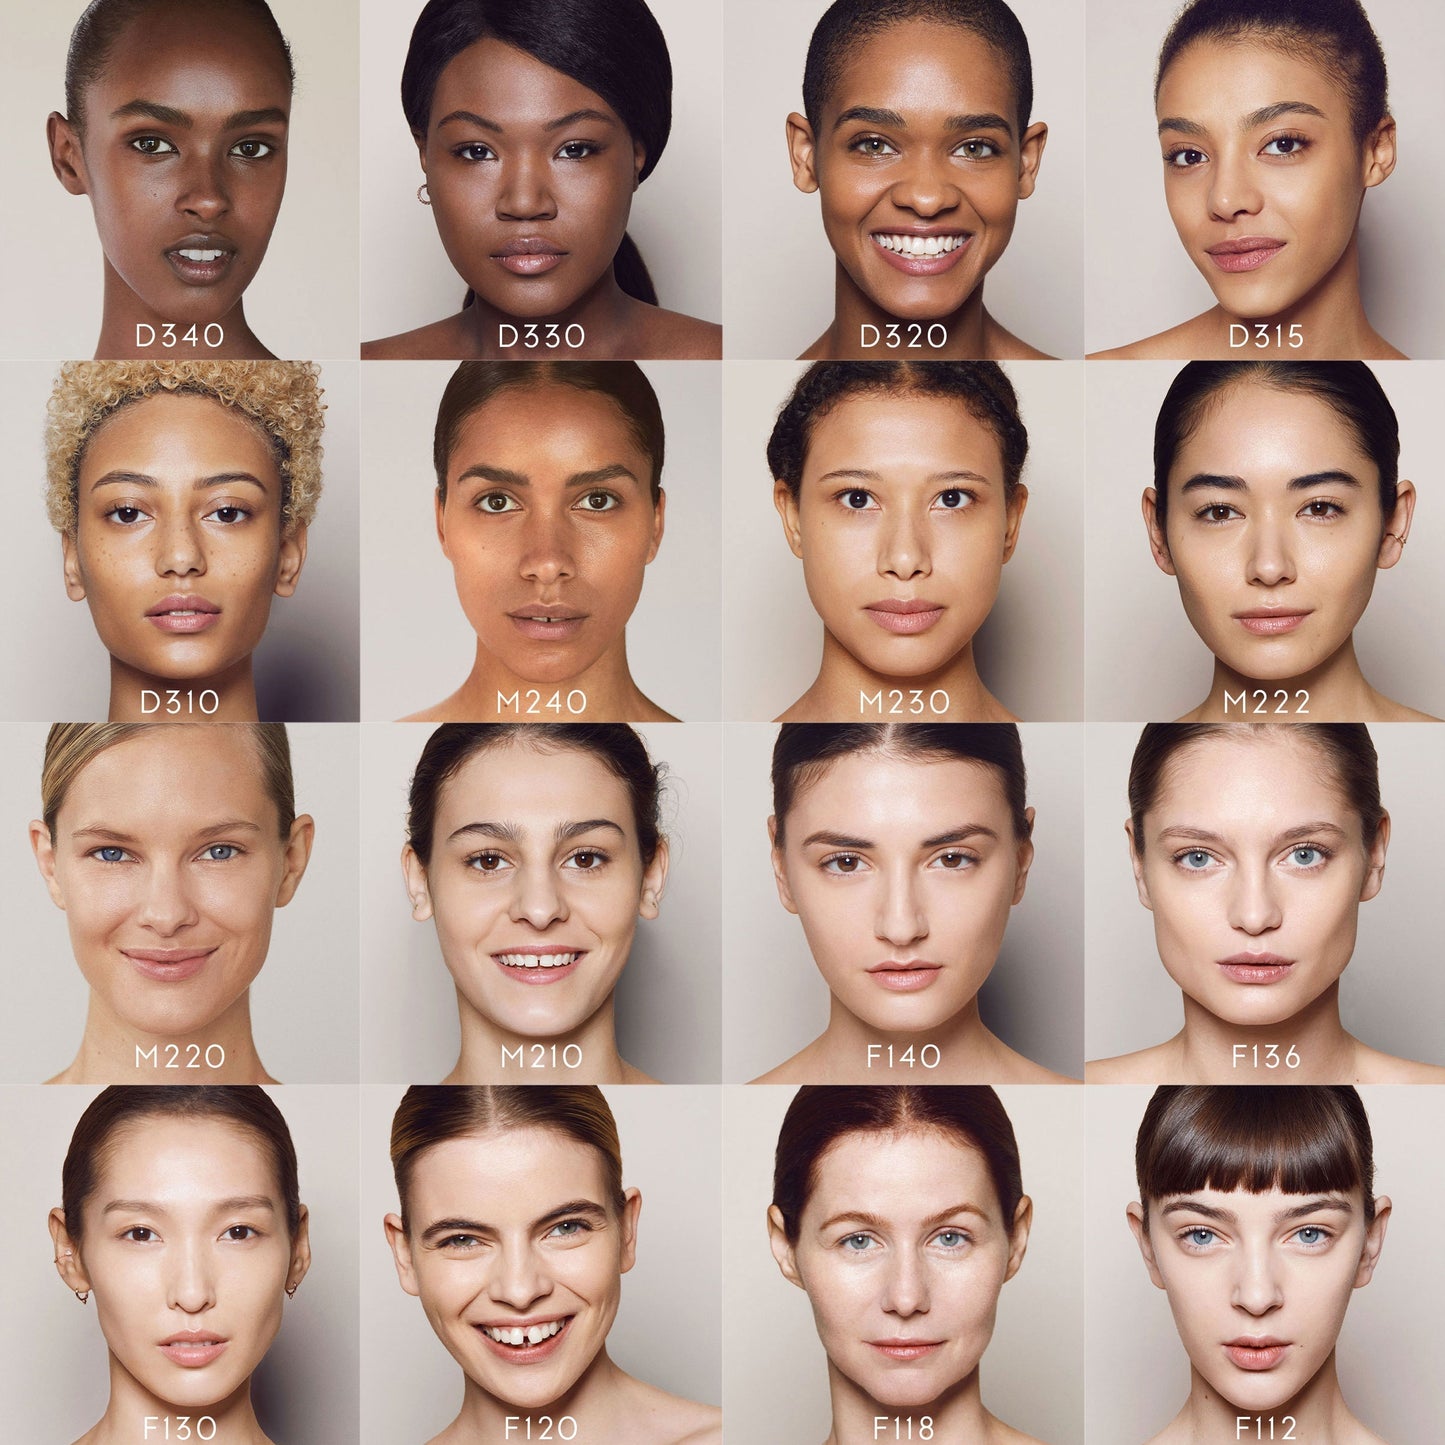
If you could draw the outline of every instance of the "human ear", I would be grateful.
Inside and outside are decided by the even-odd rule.
[[[786,871],[783,851],[777,840],[777,821],[775,815],[768,818],[768,827],[771,849],[771,861],[776,885],[780,901],[786,910],[796,915],[799,911],[793,899]]]
[[[781,519],[786,539],[791,550],[796,557],[802,559],[802,546],[799,519],[799,505],[798,498],[787,482],[778,479],[775,483],[773,500],[775,507]]]
[[[1144,863],[1141,844],[1136,837],[1132,818],[1125,823],[1126,835],[1128,839],[1131,861],[1140,903],[1152,912],[1152,904],[1150,900],[1144,872]]]
[[[283,877],[277,898],[276,907],[283,907],[291,901],[307,867],[314,839],[314,820],[310,815],[304,814],[297,817],[292,824],[285,849]]]
[[[389,1212],[384,1219],[384,1231],[393,1255],[399,1281],[404,1291],[414,1296],[419,1296],[420,1291],[409,1240],[400,1216]]]
[[[1028,876],[1035,854],[1032,838],[1032,828],[1035,817],[1035,810],[1031,807],[1025,809],[1025,817],[1030,829],[1030,835],[1017,844],[1016,865],[1016,880],[1012,903],[1015,906],[1023,900]]]
[[[647,159],[646,149],[640,140],[634,139],[633,145],[634,175],[633,187],[634,191],[640,183],[641,171],[645,167]]]
[[[1006,505],[1006,526],[1002,559],[1005,564],[1010,560],[1016,546],[1022,519],[1028,502],[1029,492],[1026,486],[1018,484]]]
[[[1374,1217],[1366,1232],[1365,1242],[1353,1287],[1360,1288],[1369,1283],[1372,1277],[1382,1250],[1393,1203],[1388,1197],[1376,1198]]]
[[[1022,1196],[1016,1208],[1010,1232],[1010,1248],[1005,1277],[1005,1282],[1013,1278],[1022,1264],[1026,1251],[1032,1222],[1032,1200],[1027,1196]]]
[[[1151,1280],[1157,1288],[1164,1289],[1165,1285],[1157,1264],[1151,1240],[1145,1225],[1144,1206],[1134,1201],[1127,1206],[1126,1215],[1139,1247]]]
[[[621,1217],[621,1245],[619,1271],[624,1274],[632,1269],[636,1259],[636,1242],[642,1202],[640,1192],[635,1186],[624,1190],[624,1205]]]
[[[1410,481],[1400,481],[1397,486],[1395,507],[1387,518],[1377,557],[1377,567],[1382,569],[1394,566],[1401,558],[1411,525],[1416,499],[1416,490]]]
[[[1396,163],[1396,125],[1393,117],[1386,116],[1366,139],[1363,156],[1363,185],[1368,188],[1380,184],[1392,173]]]
[[[41,820],[32,820],[29,825],[30,842],[45,885],[55,905],[64,911],[66,906],[56,871],[55,849],[48,826]]]
[[[767,1223],[771,1252],[783,1276],[799,1288],[806,1289],[798,1269],[794,1248],[787,1238],[782,1213],[776,1205],[770,1205],[767,1214]]]
[[[1155,488],[1149,487],[1142,494],[1141,505],[1153,557],[1158,567],[1168,575],[1176,576],[1176,570],[1171,558],[1165,534],[1158,517],[1157,508],[1157,494]]]
[[[293,1294],[308,1273],[311,1263],[311,1249],[309,1239],[309,1211],[306,1206],[301,1205],[297,1230],[291,1246],[291,1261],[285,1286],[288,1294]]]
[[[651,543],[645,562],[649,563],[656,557],[664,534],[665,520],[666,494],[664,490],[660,490],[654,508],[653,533]]]
[[[1360,894],[1360,902],[1372,900],[1381,890],[1390,833],[1390,819],[1388,813],[1383,813],[1374,839],[1367,852],[1367,867]]]
[[[644,871],[639,909],[639,915],[645,919],[655,919],[659,914],[669,868],[670,857],[668,841],[664,838],[659,840],[656,853]]]
[[[434,501],[435,523],[438,540],[444,555],[450,560],[450,555],[447,549],[447,542],[444,515],[444,501],[439,487],[434,494]]]
[[[812,128],[804,116],[795,112],[787,116],[786,127],[787,142],[795,187],[806,194],[816,192],[818,188],[815,161],[815,142]]]
[[[433,905],[430,896],[426,869],[411,845],[406,843],[401,854],[401,864],[406,888],[412,907],[412,916],[415,921],[423,922],[433,917]]]
[[[55,1258],[57,1270],[66,1287],[79,1294],[87,1294],[91,1288],[91,1282],[81,1260],[78,1246],[72,1239],[66,1226],[64,1211],[57,1206],[50,1211],[48,1224],[55,1250]]]
[[[48,118],[46,130],[53,172],[71,195],[88,195],[89,186],[80,139],[72,123],[58,112],[52,112]]]
[[[62,533],[61,539],[64,583],[67,595],[72,601],[82,601],[86,596],[86,589],[78,557],[77,535],[73,531]]]
[[[298,524],[287,534],[282,537],[278,562],[277,578],[274,589],[276,596],[289,597],[294,594],[307,554],[307,527],[303,524]]]
[[[1017,195],[1020,200],[1028,198],[1033,193],[1048,134],[1048,126],[1041,122],[1036,122],[1025,130],[1020,146],[1020,158],[1018,188]]]

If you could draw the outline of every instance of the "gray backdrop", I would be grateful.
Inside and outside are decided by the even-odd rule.
[[[1083,972],[1080,959],[1084,909],[1082,860],[1076,842],[1083,829],[1084,730],[1078,725],[1026,724],[1020,729],[1029,781],[1027,802],[1036,808],[1035,855],[1023,901],[1013,909],[998,962],[979,996],[983,1021],[1011,1047],[1055,1071],[1079,1078],[1082,1068]],[[769,769],[776,727],[755,725],[728,727],[725,742],[727,797],[724,886],[724,1079],[742,1083],[778,1065],[818,1035],[828,1024],[829,991],[811,956],[799,920],[780,905],[772,872],[766,824],[772,810]]]
[[[11,1169],[0,1197],[0,1262],[7,1282],[7,1306],[0,1314],[0,1390],[6,1402],[6,1435],[13,1441],[69,1441],[89,1429],[103,1414],[109,1394],[106,1347],[92,1305],[85,1309],[58,1279],[47,1221],[50,1209],[61,1203],[61,1168],[76,1120],[100,1090],[75,1086],[46,1089],[38,1086],[4,1089],[0,1134],[7,1160],[26,1160],[27,1170]],[[301,1201],[310,1209],[311,1268],[293,1299],[286,1301],[282,1330],[253,1378],[253,1399],[261,1425],[272,1438],[318,1445],[353,1445],[357,1438],[357,1111],[354,1089],[294,1086],[268,1090],[284,1115],[297,1149]]]
[[[1084,448],[1084,363],[1011,362],[1005,367],[1019,395],[1021,417],[1029,431],[1030,451],[1021,480],[1031,489],[1014,556],[1004,567],[998,600],[975,640],[975,657],[985,685],[1014,713],[1027,719],[1066,720],[1082,717],[1084,560],[1079,541],[1079,518],[1087,510],[1080,461]],[[724,379],[726,512],[723,631],[726,717],[761,721],[776,717],[813,683],[822,653],[823,628],[805,589],[802,564],[789,550],[773,501],[765,447],[774,422],[803,368],[794,363],[730,362]]]
[[[638,728],[654,761],[667,763],[662,825],[671,845],[670,869],[658,919],[639,920],[633,950],[618,987],[616,1019],[619,1050],[625,1059],[664,1083],[706,1083],[720,1078],[718,1029],[721,839],[721,728],[717,725],[651,724]],[[411,918],[399,860],[405,837],[408,781],[434,724],[381,724],[362,727],[361,993],[363,1077],[369,1081],[436,1081],[445,1076],[456,1062],[459,1040],[455,986],[440,956],[433,923],[418,924]]]
[[[288,726],[299,813],[311,813],[316,823],[315,842],[307,872],[290,904],[276,912],[268,959],[251,988],[253,1033],[263,1064],[281,1082],[342,1083],[355,1081],[358,1067],[356,976],[357,728],[335,724]],[[0,1083],[38,1083],[71,1063],[83,1034],[89,990],[72,956],[64,913],[53,904],[36,866],[27,833],[28,822],[40,814],[40,779],[47,725],[5,724],[0,727],[0,912],[5,924],[5,957],[9,963],[10,1003],[0,1035]]]

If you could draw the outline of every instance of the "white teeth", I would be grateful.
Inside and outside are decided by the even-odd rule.
[[[962,235],[923,236],[902,234],[875,233],[874,238],[882,247],[898,254],[923,258],[947,254],[962,246],[967,238]]]
[[[193,262],[208,263],[219,259],[226,254],[223,250],[197,249],[181,249],[176,253],[183,258]]]
[[[505,1328],[483,1327],[484,1332],[490,1338],[499,1343],[515,1347],[520,1347],[525,1344],[534,1346],[556,1335],[563,1327],[565,1320],[560,1320],[523,1328]]]
[[[544,955],[525,953],[506,953],[495,956],[506,966],[517,968],[551,968],[564,967],[574,962],[580,956],[577,952]]]

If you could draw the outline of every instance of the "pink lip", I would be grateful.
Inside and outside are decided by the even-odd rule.
[[[1246,953],[1237,954],[1216,962],[1232,980],[1246,984],[1267,984],[1275,982],[1288,976],[1296,961],[1269,953]]]
[[[500,1344],[487,1335],[483,1326],[474,1326],[483,1343],[495,1357],[513,1365],[541,1364],[560,1348],[563,1341],[568,1337],[574,1316],[550,1317],[513,1321],[487,1321],[487,1326],[500,1329],[526,1328],[532,1325],[548,1323],[559,1318],[565,1318],[563,1326],[556,1334],[535,1345],[508,1346]]]
[[[185,1368],[198,1368],[206,1366],[219,1357],[227,1348],[229,1341],[216,1336],[213,1332],[201,1331],[187,1331],[178,1333],[159,1343],[159,1348],[175,1363]]]
[[[207,629],[217,623],[223,609],[205,598],[194,594],[173,594],[154,604],[144,615],[160,630],[174,634],[193,634]]]
[[[164,252],[165,259],[180,280],[189,285],[202,286],[212,285],[224,278],[236,258],[235,244],[224,238],[201,234],[184,237]],[[200,262],[182,257],[179,253],[183,250],[220,250],[224,253],[214,261]]]
[[[590,616],[572,608],[538,603],[511,610],[507,615],[517,630],[527,639],[544,642],[562,642],[572,640],[579,632]],[[543,622],[540,618],[550,619]]]
[[[1242,1338],[1225,1344],[1225,1352],[1238,1369],[1250,1371],[1264,1371],[1274,1368],[1285,1356],[1289,1347],[1288,1343],[1266,1338],[1257,1341]]]
[[[572,975],[586,956],[586,950],[557,945],[534,945],[494,951],[491,956],[499,969],[508,979],[524,985],[542,986],[557,982]],[[560,966],[544,967],[540,965],[533,967],[508,965],[502,961],[502,954],[524,954],[548,957],[569,953],[576,955],[572,963]],[[538,1318],[527,1323],[544,1323],[548,1320]]]
[[[969,253],[972,234],[950,229],[899,228],[895,230],[872,233],[870,237],[876,253],[889,264],[905,274],[913,276],[932,276],[947,272]],[[879,235],[963,237],[963,243],[949,252],[933,256],[914,256],[897,253],[882,245],[878,239]]]
[[[1308,617],[1313,614],[1311,610],[1260,609],[1233,615],[1235,620],[1254,635],[1267,637],[1286,634],[1296,629]]]
[[[1258,268],[1274,257],[1287,243],[1274,238],[1253,236],[1228,240],[1206,248],[1206,252],[1220,269],[1230,273],[1250,271]]]
[[[897,635],[915,635],[928,631],[941,617],[944,609],[942,604],[920,599],[899,600],[888,599],[868,605],[864,609],[877,625]]]
[[[906,1363],[922,1359],[926,1357],[941,1346],[944,1341],[908,1340],[899,1339],[866,1342],[884,1357]]]
[[[122,953],[143,976],[163,982],[183,982],[200,973],[217,948],[203,949],[122,949]]]
[[[498,251],[491,254],[491,258],[514,274],[522,276],[541,275],[553,269],[570,254],[544,238],[532,236],[516,238]]]
[[[889,991],[906,992],[918,991],[928,988],[941,974],[943,965],[920,960],[898,961],[889,960],[866,970],[875,983]]]

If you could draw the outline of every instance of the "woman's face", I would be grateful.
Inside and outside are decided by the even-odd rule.
[[[138,1385],[162,1402],[195,1409],[209,1408],[244,1388],[281,1327],[285,1290],[304,1278],[310,1257],[305,1218],[294,1241],[288,1237],[286,1210],[268,1153],[252,1132],[216,1118],[151,1117],[116,1129],[103,1152],[98,1184],[83,1208],[84,1234],[80,1244],[64,1235],[61,1211],[51,1215],[59,1254],[71,1249],[76,1257],[63,1263],[79,1272],[74,1288],[93,1289],[100,1325],[112,1357]]]
[[[550,1038],[578,1029],[609,1000],[629,955],[638,917],[656,918],[668,867],[665,843],[649,866],[642,862],[629,789],[595,755],[570,747],[539,749],[509,741],[473,754],[442,790],[437,809],[431,864],[425,870],[408,846],[402,858],[415,919],[434,918],[441,952],[462,999],[483,1018],[511,1034]]]
[[[795,184],[804,192],[819,191],[825,232],[839,264],[863,294],[888,315],[907,320],[934,320],[952,315],[968,299],[1003,252],[1011,236],[1018,201],[1031,195],[1047,132],[1042,124],[1031,126],[1022,138],[1017,133],[1017,99],[1005,63],[997,51],[977,34],[957,26],[914,20],[899,22],[851,48],[824,103],[816,136],[800,114],[789,118],[789,139]]]
[[[470,46],[445,65],[434,91],[428,132],[418,143],[433,213],[443,245],[454,267],[484,304],[512,317],[535,318],[563,314],[608,273],[627,226],[633,192],[646,157],[614,110],[594,91],[509,44],[489,37]]]
[[[797,1245],[788,1245],[776,1207],[769,1213],[773,1252],[785,1276],[808,1292],[819,1334],[831,1366],[878,1405],[896,1409],[928,1405],[974,1373],[992,1336],[1000,1288],[1018,1271],[1027,1243],[1030,1206],[1024,1199],[1015,1219],[1005,1220],[981,1152],[937,1130],[912,1130],[902,1133],[852,1133],[835,1143],[815,1166],[816,1183],[801,1216]]]
[[[79,469],[76,530],[62,537],[64,575],[69,598],[88,602],[100,640],[113,657],[147,678],[198,682],[218,677],[253,654],[265,631],[273,597],[293,595],[305,557],[305,528],[281,534],[282,482],[271,445],[258,425],[218,399],[161,393],[126,404],[96,430],[86,446]]]
[[[783,905],[800,916],[810,949],[834,997],[853,1015],[880,1032],[915,1032],[938,1028],[971,1003],[997,960],[1010,909],[1023,898],[1033,845],[1016,839],[1001,779],[993,766],[955,759],[906,759],[864,752],[840,757],[799,791],[787,816],[783,848],[773,847],[774,873]]]
[[[313,820],[300,816],[287,839],[279,838],[276,807],[266,792],[255,742],[244,725],[156,725],[129,736],[96,755],[75,778],[58,813],[53,844],[43,821],[30,824],[32,845],[52,898],[66,912],[73,953],[92,991],[109,1013],[141,1036],[193,1035],[221,1017],[243,996],[266,959],[275,909],[289,902],[307,865]]]
[[[571,1389],[603,1349],[621,1298],[621,1275],[633,1268],[640,1195],[632,1188],[620,1217],[608,1191],[602,1157],[596,1149],[548,1128],[518,1128],[445,1141],[426,1150],[416,1163],[409,1190],[407,1228],[394,1213],[385,1221],[403,1289],[419,1297],[434,1331],[471,1381],[494,1398],[525,1410],[547,1406]]]
[[[162,1],[147,7],[119,33],[101,74],[82,92],[83,140],[62,117],[51,117],[51,150],[56,173],[69,190],[92,199],[97,230],[109,265],[154,317],[179,323],[218,321],[237,304],[262,262],[283,196],[291,93],[286,63],[274,36],[241,8]]]
[[[1398,561],[1414,507],[1414,488],[1401,482],[1395,509],[1382,519],[1378,469],[1335,409],[1317,397],[1241,383],[1212,398],[1197,429],[1180,448],[1168,477],[1167,533],[1158,527],[1152,488],[1145,496],[1145,513],[1156,563],[1176,578],[1189,622],[1217,659],[1243,678],[1267,681],[1301,678],[1331,658],[1349,640],[1370,599],[1378,570]]]
[[[651,497],[652,462],[640,448],[617,404],[605,395],[563,385],[506,388],[465,419],[448,465],[447,501],[437,504],[437,530],[444,553],[453,566],[459,601],[483,648],[514,677],[545,685],[578,678],[611,651],[623,648],[623,630],[639,599],[645,567],[655,556],[663,534],[664,506]]]
[[[1280,315],[1301,302],[1333,271],[1354,240],[1364,189],[1385,179],[1394,165],[1393,130],[1361,147],[1353,132],[1348,96],[1312,56],[1258,43],[1200,40],[1188,46],[1167,68],[1159,86],[1157,109],[1167,205],[1183,246],[1227,314],[1248,319]]]
[[[1290,1194],[1276,1188],[1260,1193],[1204,1189],[1149,1202],[1147,1235],[1143,1228],[1143,1206],[1130,1204],[1129,1218],[1154,1284],[1166,1291],[1178,1333],[1195,1370],[1218,1395],[1243,1412],[1269,1412],[1296,1398],[1333,1353],[1352,1291],[1369,1282],[1382,1247],[1391,1206],[1389,1199],[1377,1199],[1375,1221],[1366,1225],[1361,1190],[1322,1190],[1316,1195]]]
[[[1206,736],[1178,750],[1165,767],[1158,795],[1143,818],[1145,838],[1130,836],[1140,901],[1153,912],[1157,946],[1166,970],[1183,992],[1216,1017],[1240,1026],[1278,1024],[1294,1017],[1336,983],[1354,951],[1359,903],[1375,897],[1382,883],[1389,829],[1387,818],[1373,843],[1364,843],[1360,816],[1348,802],[1316,745],[1285,730],[1263,734]]]
[[[867,670],[886,677],[921,677],[943,669],[968,646],[997,599],[1002,567],[1014,550],[1028,492],[1022,485],[1006,501],[1002,459],[997,439],[958,399],[921,395],[859,395],[837,402],[814,427],[797,498],[783,481],[775,484],[775,501],[791,549],[802,560],[809,597],[832,637]]]

